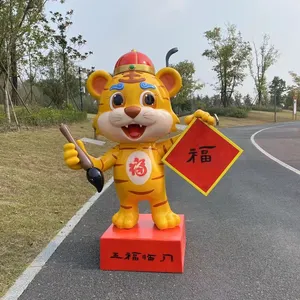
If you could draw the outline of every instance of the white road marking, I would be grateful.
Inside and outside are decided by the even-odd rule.
[[[252,144],[261,152],[265,155],[270,159],[276,162],[282,166],[295,173],[299,175],[300,175],[300,170],[297,169],[285,163],[277,158],[273,156],[269,153],[260,147],[255,141],[255,136],[260,133],[267,130],[271,129],[276,128],[287,126],[287,125],[279,125],[281,126],[270,127],[262,129],[256,132],[252,135],[250,139]],[[289,125],[291,124],[287,124]]]
[[[34,260],[27,268],[19,277],[14,284],[7,292],[1,300],[15,300],[19,298],[33,280],[34,278],[40,271],[58,247],[71,232],[78,223],[87,212],[90,208],[105,191],[113,182],[113,178],[111,178],[104,186],[101,193],[97,193],[88,200],[77,212],[61,230],[50,242]]]
[[[86,137],[80,139],[82,140],[80,141],[92,144],[102,145],[101,146],[105,144],[105,143],[104,141],[94,140],[96,139],[84,138]]]

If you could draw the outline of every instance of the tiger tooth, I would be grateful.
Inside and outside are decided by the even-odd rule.
[[[139,124],[139,127],[142,128],[142,125]]]
[[[128,128],[128,125],[125,125],[126,128]]]

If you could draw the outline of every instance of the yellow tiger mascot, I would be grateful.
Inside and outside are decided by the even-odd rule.
[[[94,71],[87,80],[87,88],[90,94],[98,100],[99,109],[93,123],[97,136],[103,136],[119,144],[99,158],[89,156],[95,167],[104,172],[112,167],[115,186],[120,203],[120,209],[112,218],[113,224],[119,228],[130,229],[137,224],[139,217],[138,203],[142,200],[148,200],[151,206],[152,218],[157,228],[162,229],[174,228],[180,224],[180,217],[171,210],[165,188],[164,164],[160,161],[180,135],[168,139],[162,142],[156,142],[171,132],[176,130],[176,124],[181,122],[172,110],[170,98],[176,96],[182,85],[182,79],[180,75],[175,69],[168,67],[163,68],[156,73],[151,61],[146,55],[133,50],[120,58],[115,65],[113,76],[104,71]],[[76,170],[81,169],[80,160],[74,144],[69,143],[64,146],[64,158],[68,167]],[[211,125],[215,125],[215,119],[206,112],[200,110],[185,118],[186,125],[190,123],[194,117],[199,118]],[[78,141],[79,146],[86,152],[82,142]]]

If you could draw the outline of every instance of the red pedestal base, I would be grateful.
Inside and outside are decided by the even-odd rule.
[[[180,215],[181,221],[180,225],[173,229],[161,230],[157,229],[153,222],[150,214],[141,214],[138,225],[129,230],[116,228],[113,224],[110,226],[100,239],[100,270],[131,271],[158,272],[183,273],[184,269],[184,264],[186,241],[185,222],[184,215]]]

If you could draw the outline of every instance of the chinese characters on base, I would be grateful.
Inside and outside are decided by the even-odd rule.
[[[163,254],[159,255],[153,254],[145,254],[138,252],[126,252],[124,256],[120,256],[118,252],[113,252],[110,258],[113,259],[131,260],[134,261],[142,260],[151,261],[159,260],[161,262],[169,261],[172,262],[174,261],[173,255],[169,254]]]

